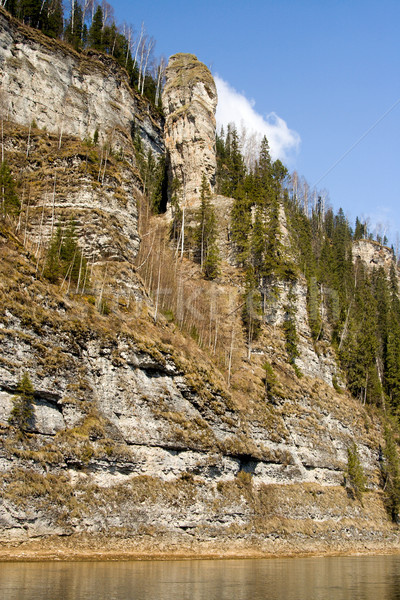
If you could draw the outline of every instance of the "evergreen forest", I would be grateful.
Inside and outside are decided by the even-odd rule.
[[[322,196],[316,191],[311,205],[296,192],[296,176],[291,176],[279,160],[271,161],[267,138],[262,139],[258,158],[252,168],[247,168],[236,128],[232,125],[217,135],[217,192],[234,198],[231,216],[231,237],[237,265],[245,270],[246,293],[257,291],[251,315],[244,309],[243,322],[252,337],[256,336],[268,310],[268,298],[273,292],[276,281],[305,281],[307,286],[307,302],[309,322],[315,346],[324,339],[334,346],[345,374],[347,387],[361,402],[388,408],[397,415],[400,408],[400,304],[396,258],[392,249],[385,249],[394,255],[390,270],[381,267],[369,268],[360,260],[354,261],[352,254],[353,242],[366,237],[379,250],[386,239],[373,240],[365,224],[357,218],[353,229],[341,208],[336,213],[324,202]],[[292,306],[288,302],[285,329],[289,359],[294,365],[297,354],[295,323]]]

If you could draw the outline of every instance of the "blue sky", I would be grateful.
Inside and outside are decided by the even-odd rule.
[[[211,68],[213,74],[225,82],[224,100],[243,102],[242,95],[246,98],[257,123],[273,113],[272,124],[278,127],[277,150],[290,170],[296,169],[312,185],[318,182],[318,188],[327,188],[333,208],[343,207],[352,222],[357,215],[371,218],[371,227],[379,221],[388,227],[391,241],[400,229],[399,193],[400,75],[400,0],[363,1],[353,0],[262,0],[235,1],[215,0],[141,1],[113,0],[117,22],[125,21],[138,30],[143,20],[147,31],[156,41],[155,54],[167,57],[177,52],[191,52]],[[364,138],[340,161],[336,164],[360,138]]]

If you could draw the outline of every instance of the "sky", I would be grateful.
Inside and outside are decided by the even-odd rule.
[[[178,52],[191,52],[210,68],[216,80],[219,96],[217,119],[220,124],[234,119],[239,129],[242,121],[247,128],[254,128],[268,137],[273,158],[280,158],[290,171],[296,170],[310,185],[327,191],[334,210],[342,207],[352,224],[356,216],[369,219],[371,230],[380,223],[393,243],[400,229],[399,191],[400,151],[400,0],[394,0],[235,0],[206,0],[144,1],[112,0],[117,23],[126,22],[138,30],[143,22],[149,35],[156,40],[155,55],[167,57]]]

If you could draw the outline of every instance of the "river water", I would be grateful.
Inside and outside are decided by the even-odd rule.
[[[218,600],[400,600],[400,555],[387,556],[228,560],[158,561],[54,563],[0,563],[0,599],[5,600]]]

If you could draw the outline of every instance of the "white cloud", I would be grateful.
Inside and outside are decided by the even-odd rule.
[[[254,147],[258,147],[264,135],[268,138],[272,160],[280,159],[285,163],[290,162],[290,158],[298,151],[301,139],[298,133],[290,129],[285,121],[273,112],[264,117],[255,110],[255,100],[250,100],[236,90],[228,83],[217,75],[214,77],[218,93],[218,104],[216,113],[217,125],[226,127],[229,123],[235,123],[239,133],[245,127],[246,133],[243,150],[254,154]],[[249,163],[253,160],[254,156],[249,156]]]

